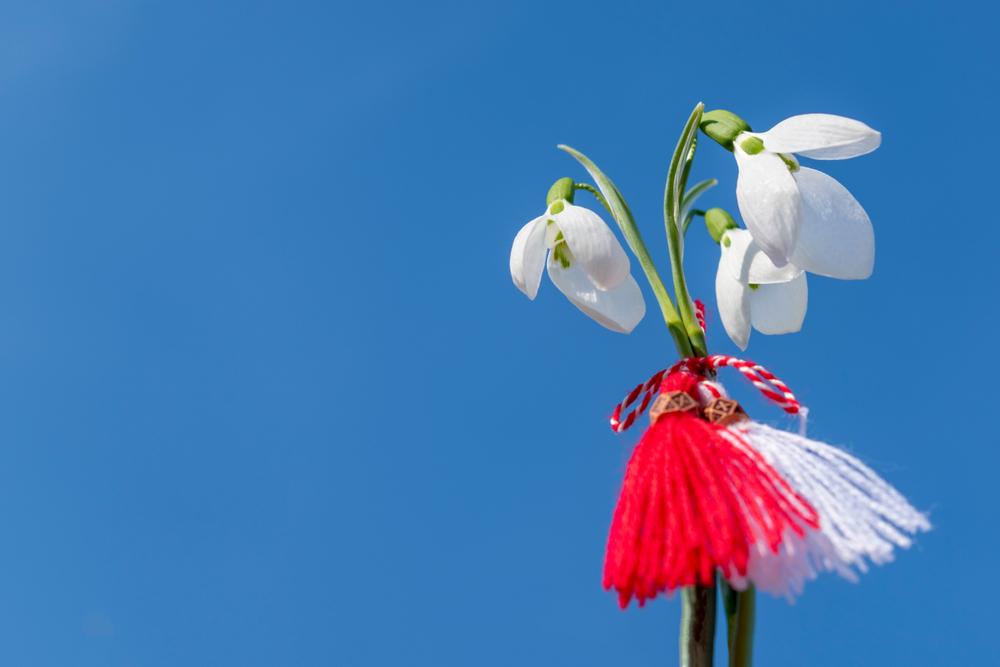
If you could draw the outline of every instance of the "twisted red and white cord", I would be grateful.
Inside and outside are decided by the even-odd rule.
[[[727,355],[712,355],[704,358],[690,358],[679,361],[669,369],[667,373],[685,369],[698,374],[704,374],[706,370],[717,370],[726,366],[734,368],[740,372],[767,398],[776,404],[789,414],[797,414],[802,406],[787,385],[764,367],[752,361],[744,360]]]
[[[732,367],[740,372],[768,399],[789,414],[803,414],[807,411],[800,403],[787,385],[764,367],[751,361],[739,359],[728,355],[711,355],[707,357],[695,357],[681,360],[668,369],[659,371],[644,383],[638,385],[614,408],[610,421],[611,429],[616,432],[622,432],[629,428],[646,409],[657,392],[659,383],[663,376],[683,369],[701,375],[725,367]],[[638,400],[639,404],[632,409]],[[629,412],[622,414],[631,408]]]
[[[629,428],[640,415],[646,410],[654,396],[658,393],[659,387],[666,370],[660,370],[643,383],[638,385],[627,395],[623,401],[616,405],[610,418],[611,429],[617,432],[621,432]],[[622,411],[630,408],[638,400],[641,395],[642,399],[638,406],[621,419]]]
[[[660,370],[644,383],[638,385],[626,395],[623,401],[616,405],[610,418],[611,429],[617,432],[621,432],[628,429],[641,414],[645,411],[656,394],[663,376],[667,370]],[[701,329],[707,331],[705,318],[706,308],[704,303],[699,299],[694,299],[696,319]],[[641,401],[636,408],[627,414],[625,418],[621,419],[622,410],[627,410],[639,400],[641,395]]]
[[[705,304],[699,299],[695,299],[694,302],[696,319],[702,331],[707,333],[705,314]]]

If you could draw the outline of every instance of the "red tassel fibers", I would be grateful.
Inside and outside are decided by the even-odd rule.
[[[803,536],[807,527],[818,528],[817,512],[791,489],[782,477],[751,447],[736,437],[722,435],[723,428],[702,419],[698,407],[692,410],[665,412],[648,427],[631,455],[610,530],[604,569],[604,588],[617,590],[623,609],[634,596],[641,605],[661,591],[671,591],[678,587],[712,583],[717,567],[726,576],[745,576],[750,549],[760,545],[776,552],[787,530]],[[680,370],[665,377],[660,392],[684,392],[697,403],[696,389],[700,376]]]

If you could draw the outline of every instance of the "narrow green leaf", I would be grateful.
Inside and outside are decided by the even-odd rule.
[[[671,217],[675,225],[681,220],[680,213],[680,203],[687,172],[693,159],[692,153],[697,135],[701,115],[704,109],[703,103],[699,103],[692,112],[683,130],[671,160],[668,171],[667,186],[665,190],[665,215]]]
[[[701,356],[707,353],[704,334],[697,322],[692,301],[688,291],[683,269],[683,243],[682,228],[684,220],[681,216],[681,201],[684,188],[694,155],[699,124],[705,106],[699,102],[692,112],[681,134],[669,165],[664,197],[664,219],[670,256],[674,289],[683,326],[694,351]]]
[[[699,197],[718,183],[717,179],[707,179],[696,184],[686,192],[681,201],[681,214],[680,219],[682,222],[681,227],[682,235],[686,232],[691,220],[691,210]]]
[[[585,155],[568,146],[560,144],[558,148],[570,154],[586,169],[597,185],[631,248],[636,242],[645,248],[631,212],[621,193],[612,181]]]
[[[686,357],[692,355],[692,348],[684,329],[681,318],[658,273],[629,208],[620,192],[613,182],[585,155],[568,146],[559,144],[558,148],[573,156],[587,171],[597,185],[625,238],[627,243],[642,267],[658,302],[666,324],[680,355]]]

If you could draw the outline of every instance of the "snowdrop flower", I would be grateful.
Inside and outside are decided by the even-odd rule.
[[[733,228],[723,232],[720,240],[721,256],[716,275],[716,297],[722,323],[728,335],[740,349],[745,350],[748,344],[751,327],[765,334],[780,334],[798,332],[801,328],[807,309],[808,294],[805,272],[790,263],[779,267],[764,253],[747,230]]]
[[[835,179],[819,171],[800,166],[793,154],[820,160],[846,159],[870,153],[880,146],[881,134],[858,120],[828,114],[806,114],[789,117],[764,133],[753,133],[736,115],[728,114],[722,124],[732,118],[741,125],[731,143],[739,168],[737,195],[740,212],[760,249],[779,267],[789,263],[812,273],[840,279],[864,279],[871,275],[874,261],[874,235],[869,217],[849,191]]]
[[[604,221],[594,212],[571,203],[572,189],[566,197],[552,198],[544,214],[528,222],[515,236],[510,257],[510,271],[514,283],[530,300],[536,297],[547,255],[547,271],[552,282],[576,307],[608,329],[623,333],[630,333],[645,314],[645,304],[640,288],[630,273],[630,261],[620,243]]]

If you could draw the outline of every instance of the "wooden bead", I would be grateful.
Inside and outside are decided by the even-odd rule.
[[[653,403],[650,409],[649,414],[651,422],[655,423],[663,414],[693,410],[698,409],[698,404],[688,393],[681,391],[670,391],[659,394]]]
[[[731,399],[718,397],[712,400],[710,404],[705,408],[704,413],[706,419],[711,422],[719,424],[724,426],[736,423],[748,419],[747,415],[737,401]]]

